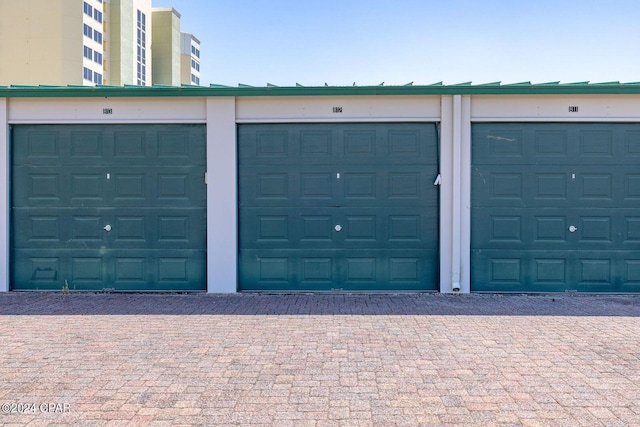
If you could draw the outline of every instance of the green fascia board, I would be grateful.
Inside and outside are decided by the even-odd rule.
[[[257,87],[246,85],[232,87],[219,85],[203,86],[120,86],[18,86],[0,87],[0,98],[63,98],[86,97],[257,97],[280,96],[420,96],[431,95],[435,96],[452,95],[522,95],[567,94],[571,95],[588,94],[640,94],[640,82],[595,84],[583,83],[557,84],[553,83],[532,84],[524,83],[501,85],[487,84],[475,85],[467,84],[445,85],[363,86],[273,86]]]

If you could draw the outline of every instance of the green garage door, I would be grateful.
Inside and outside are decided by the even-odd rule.
[[[640,129],[640,124],[616,124],[578,123],[535,124],[531,123],[491,124],[472,125],[472,291],[540,292],[573,290],[581,292],[640,292]]]
[[[99,290],[106,289],[134,291],[205,290],[205,264],[206,190],[204,181],[205,163],[205,127],[201,125],[20,125],[12,128],[12,229],[12,290],[60,290],[66,282],[71,290]]]
[[[239,125],[239,219],[240,245],[239,264],[241,290],[365,290],[369,291],[434,290],[438,288],[438,191],[432,184],[437,174],[437,132],[434,124],[266,124],[268,125]]]

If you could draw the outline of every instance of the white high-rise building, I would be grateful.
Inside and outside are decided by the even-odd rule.
[[[181,33],[181,84],[200,85],[200,42],[196,37],[191,34],[185,33]]]
[[[151,0],[110,0],[107,5],[108,21],[108,39],[107,50],[109,69],[110,85],[140,85],[144,86],[152,84],[151,44],[152,36],[151,13]]]

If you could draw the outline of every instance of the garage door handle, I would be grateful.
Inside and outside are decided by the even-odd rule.
[[[110,232],[112,228],[111,225],[107,224],[109,225],[107,225],[103,227],[105,231]]]
[[[341,225],[336,225],[334,228],[336,232],[340,232],[342,229]]]
[[[573,233],[576,231],[577,231],[577,227],[576,227],[573,225],[572,224],[569,228],[569,230],[572,234]]]

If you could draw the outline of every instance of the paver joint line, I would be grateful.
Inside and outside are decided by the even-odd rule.
[[[609,425],[640,426],[640,295],[501,295],[479,294],[450,296],[435,294],[248,294],[226,295],[190,294],[106,294],[0,293],[0,400],[2,425],[275,425],[279,426],[476,425]],[[69,412],[25,411],[25,403],[54,409],[56,404],[68,405]]]

